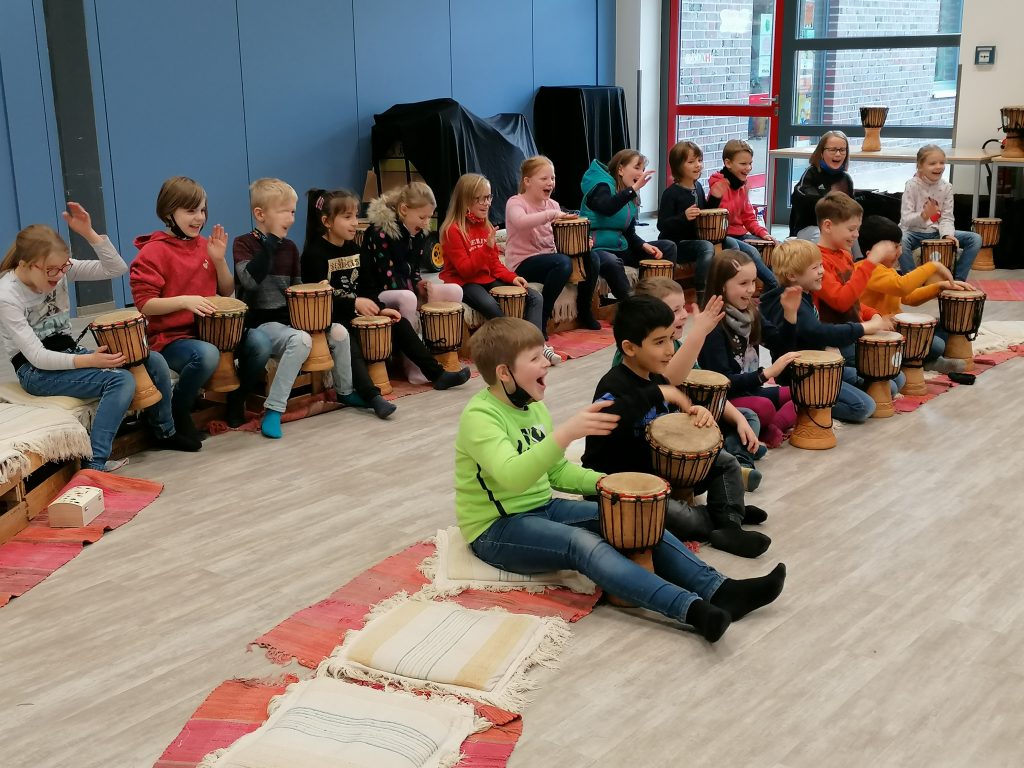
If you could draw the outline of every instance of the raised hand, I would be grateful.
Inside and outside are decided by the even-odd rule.
[[[76,202],[67,202],[67,211],[62,212],[62,216],[71,231],[75,232],[91,242],[98,238],[98,236],[93,229],[91,221],[91,216],[82,205]]]
[[[795,323],[797,314],[802,300],[802,289],[798,286],[790,286],[783,291],[780,297],[780,303],[783,308],[785,318],[791,323]]]
[[[932,221],[940,215],[940,209],[936,201],[932,198],[928,198],[926,201],[922,211],[921,216],[924,221]]]
[[[693,320],[693,330],[706,336],[714,330],[724,317],[724,301],[721,295],[716,294],[708,298],[703,310],[699,310],[695,304],[692,308]]]
[[[724,180],[721,180],[711,187],[711,194],[715,197],[721,199],[728,193],[729,187],[728,183]]]
[[[642,172],[642,174],[638,180],[632,186],[635,192],[639,192],[651,179],[655,173],[655,169],[650,169]]]
[[[210,258],[216,262],[220,262],[224,261],[228,242],[228,236],[222,225],[216,223],[207,241],[207,251]]]

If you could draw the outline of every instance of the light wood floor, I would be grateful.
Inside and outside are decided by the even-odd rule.
[[[662,621],[604,606],[577,625],[560,670],[544,671],[512,767],[687,766],[794,768],[828,766],[1017,766],[1024,764],[1024,602],[1021,598],[1024,527],[1019,517],[1024,425],[1024,360],[1013,360],[908,415],[841,429],[838,449],[818,453],[783,447],[764,460],[765,482],[750,500],[768,509],[772,549],[756,562],[705,549],[706,559],[732,577],[760,575],[782,560],[790,567],[787,588],[776,604],[739,622],[714,647]],[[165,481],[166,492],[134,521],[98,542],[35,589],[0,610],[0,767],[149,767],[212,688],[227,678],[280,672],[247,643],[297,610],[317,601],[380,559],[452,522],[452,442],[460,409],[479,381],[456,391],[405,398],[391,424],[348,410],[288,425],[279,444],[247,433],[210,439],[199,456],[152,453],[133,459],[127,474]],[[587,402],[612,353],[607,350],[554,370],[548,401],[556,422]],[[1024,303],[989,303],[986,319],[1024,319]]]

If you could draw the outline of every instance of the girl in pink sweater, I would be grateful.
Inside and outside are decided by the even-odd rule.
[[[574,218],[573,214],[565,214],[551,197],[555,184],[554,166],[546,156],[534,156],[522,162],[519,194],[509,198],[506,204],[506,265],[519,276],[529,281],[543,284],[543,298],[542,321],[546,328],[557,299],[566,285],[572,272],[572,258],[556,251],[551,223],[562,218]],[[591,250],[586,256],[586,279],[577,284],[577,323],[582,328],[599,330],[601,326],[592,313],[592,298],[599,271],[599,261]]]

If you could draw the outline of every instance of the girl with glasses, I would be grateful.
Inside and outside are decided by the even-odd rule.
[[[829,192],[838,191],[854,197],[854,182],[847,171],[849,163],[849,142],[845,134],[840,131],[827,131],[821,137],[809,161],[809,165],[794,188],[791,198],[790,236],[817,243],[820,235],[814,205]],[[853,255],[855,260],[862,258],[859,247],[855,241]]]

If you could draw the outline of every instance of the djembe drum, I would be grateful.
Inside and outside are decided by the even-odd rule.
[[[210,391],[224,393],[237,390],[240,386],[234,363],[234,351],[241,341],[244,330],[244,320],[247,310],[247,305],[238,299],[222,296],[214,296],[207,299],[217,307],[212,315],[196,318],[196,334],[198,339],[210,343],[220,351],[220,358],[216,369],[206,385]]]
[[[390,394],[393,390],[387,371],[386,362],[392,351],[392,340],[391,327],[395,321],[391,317],[380,315],[375,316],[356,316],[350,324],[358,337],[358,342],[372,382],[383,394]]]
[[[890,384],[890,380],[899,374],[902,364],[904,341],[903,336],[896,332],[882,332],[861,336],[856,342],[856,366],[859,375],[868,382],[867,392],[875,402],[876,408],[872,418],[887,418],[895,415]]]
[[[695,220],[699,239],[708,241],[714,244],[716,254],[722,251],[722,244],[728,233],[728,209],[702,209]]]
[[[420,320],[424,344],[445,371],[459,371],[463,368],[458,356],[458,350],[462,346],[464,330],[464,305],[459,302],[437,301],[423,304],[420,308]]]
[[[503,314],[507,317],[524,319],[527,289],[516,285],[496,286],[490,290],[490,294],[496,301]]]
[[[974,370],[972,342],[980,329],[986,294],[979,290],[947,290],[941,292],[939,296],[940,325],[948,334],[944,355],[948,358],[964,360],[966,371]]]
[[[762,260],[766,267],[770,270],[772,269],[772,258],[773,252],[776,246],[776,242],[772,240],[758,239],[748,239],[747,243],[757,249]]]
[[[958,251],[957,243],[950,239],[931,239],[921,241],[917,257],[918,266],[933,262],[940,262],[952,273],[955,267]]]
[[[570,257],[572,261],[572,272],[569,279],[569,283],[579,283],[586,279],[586,269],[585,262],[586,256],[590,251],[590,220],[577,216],[573,218],[558,219],[551,223],[556,251]]]
[[[795,447],[814,450],[831,449],[837,444],[833,429],[831,410],[839,396],[842,380],[844,364],[843,356],[837,352],[812,350],[799,351],[799,357],[790,364],[790,386],[792,398],[797,410],[797,420],[789,442]]]
[[[703,428],[695,426],[693,417],[685,413],[669,413],[655,419],[646,426],[646,436],[650,446],[652,462],[655,472],[671,484],[673,497],[689,502],[693,499],[694,490],[707,476],[723,444],[722,434],[716,424]]]
[[[862,144],[861,151],[866,152],[875,152],[881,150],[880,132],[885,123],[889,109],[887,106],[874,105],[860,107],[860,119],[865,132],[865,136]]]
[[[980,271],[991,271],[995,269],[993,254],[993,247],[999,244],[1000,240],[1002,218],[973,218],[972,223],[972,230],[980,236],[982,241],[982,246],[971,268]]]
[[[703,369],[693,369],[684,381],[680,387],[694,405],[698,405],[708,408],[716,422],[722,418],[731,381],[724,375],[715,371]]]
[[[133,309],[123,309],[98,315],[89,327],[98,346],[106,346],[109,353],[114,354],[121,353],[125,358],[124,367],[131,372],[135,380],[135,393],[129,407],[132,411],[144,409],[160,401],[162,397],[143,364],[149,356],[149,348],[146,335],[147,322],[145,316]]]
[[[307,283],[288,287],[285,290],[291,326],[295,329],[305,331],[310,334],[312,344],[310,352],[301,370],[307,372],[313,372],[329,370],[334,366],[325,332],[331,327],[331,320],[333,289],[329,286],[316,283]]]
[[[900,392],[905,395],[921,396],[927,393],[923,375],[923,364],[930,350],[937,320],[929,315],[914,313],[900,313],[893,316],[893,329],[904,338],[902,369],[906,381]]]
[[[1024,158],[1024,106],[1008,106],[1000,109],[1002,129],[1006,135],[1005,143],[1002,153],[1003,158]]]
[[[674,273],[674,263],[665,259],[644,259],[639,261],[639,280],[657,277],[672,278]]]

